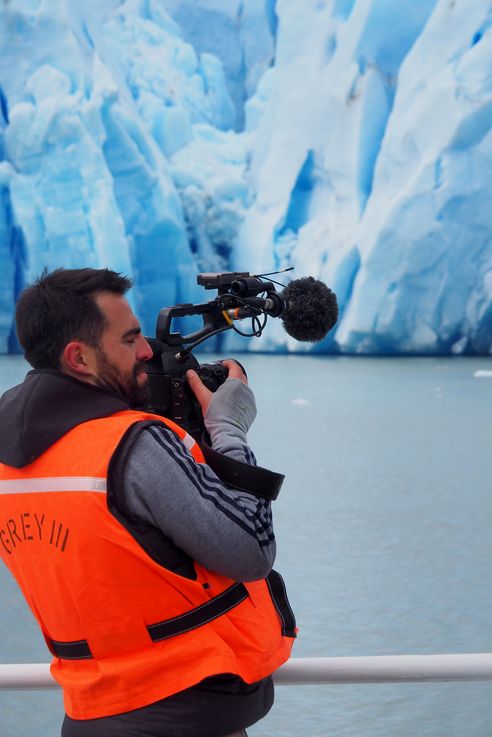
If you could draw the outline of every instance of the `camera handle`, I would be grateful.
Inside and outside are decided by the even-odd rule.
[[[197,304],[184,304],[161,309],[158,315],[156,327],[156,338],[169,347],[176,347],[192,343],[187,350],[189,351],[196,345],[214,334],[230,329],[231,325],[221,313],[216,303],[212,302]],[[202,314],[203,320],[203,328],[184,336],[177,332],[171,332],[172,318],[177,317],[182,317]]]

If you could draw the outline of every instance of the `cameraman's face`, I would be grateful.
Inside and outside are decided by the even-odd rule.
[[[107,292],[96,295],[95,300],[99,308],[105,316],[107,324],[101,338],[99,347],[94,349],[95,368],[94,373],[95,382],[99,385],[122,394],[132,406],[138,406],[144,403],[147,397],[147,387],[148,379],[145,369],[145,362],[152,357],[152,350],[141,332],[140,325],[129,304],[124,297]]]

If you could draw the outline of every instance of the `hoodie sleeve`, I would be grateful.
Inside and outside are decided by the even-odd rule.
[[[125,505],[133,517],[155,527],[179,548],[205,567],[239,581],[257,580],[270,572],[275,556],[275,543],[270,502],[227,487],[206,464],[198,464],[175,433],[166,426],[157,425],[146,428],[140,432],[132,446],[124,467],[121,492]],[[254,456],[247,443],[246,434],[255,416],[254,398],[250,389],[239,380],[227,380],[214,395],[205,420],[214,449],[250,464],[254,463]]]

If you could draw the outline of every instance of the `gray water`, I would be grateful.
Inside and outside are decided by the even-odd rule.
[[[294,657],[492,652],[492,495],[491,491],[492,465],[492,378],[476,378],[477,370],[492,371],[490,359],[382,359],[243,355],[260,413],[249,437],[260,464],[287,475],[275,511],[278,552],[276,567],[283,573],[300,628]],[[486,683],[278,687],[275,708],[265,720],[249,730],[252,737],[487,737],[492,735],[492,684]],[[31,616],[4,568],[0,570],[0,662],[48,662],[48,654]],[[62,711],[60,694],[52,692],[0,693],[0,728],[2,737],[58,737]],[[0,389],[21,380],[26,366],[16,357],[0,357]]]

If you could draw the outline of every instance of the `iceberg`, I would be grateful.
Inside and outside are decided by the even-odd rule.
[[[198,271],[246,271],[264,273],[295,266],[294,278],[309,274],[327,283],[338,294],[340,321],[320,344],[300,344],[284,333],[280,321],[272,320],[261,338],[249,341],[227,333],[220,345],[233,349],[388,355],[490,354],[492,347],[492,231],[490,167],[492,156],[492,74],[490,63],[492,4],[487,0],[302,0],[85,0],[11,0],[0,8],[0,256],[2,272],[0,295],[0,352],[18,351],[13,322],[15,300],[21,289],[46,267],[108,266],[134,277],[133,303],[146,333],[152,335],[160,307],[209,299],[195,284]]]

